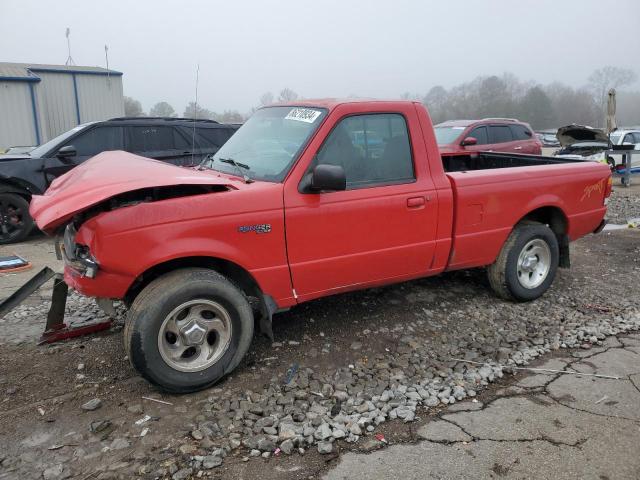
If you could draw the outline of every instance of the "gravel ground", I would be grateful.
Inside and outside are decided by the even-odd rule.
[[[374,435],[384,431],[393,439],[393,425],[410,424],[431,410],[446,407],[476,394],[511,371],[509,367],[525,364],[548,352],[565,348],[589,349],[609,336],[640,329],[640,298],[623,294],[640,281],[640,244],[637,230],[625,230],[584,238],[573,246],[573,269],[560,271],[552,289],[541,299],[524,305],[500,301],[490,293],[483,269],[461,272],[311,302],[279,316],[274,322],[275,344],[256,337],[252,350],[235,373],[216,388],[188,396],[161,396],[131,371],[120,343],[121,317],[111,332],[42,348],[33,347],[21,326],[43,325],[47,304],[25,306],[0,321],[7,331],[0,354],[0,462],[0,478],[127,478],[136,477],[185,479],[193,476],[287,478],[315,478],[342,449],[374,450],[386,444]],[[68,315],[77,319],[101,317],[90,300],[73,295],[68,306]],[[610,219],[634,214],[613,202]]]
[[[640,182],[634,178],[631,187],[626,188],[617,185],[617,180],[612,195],[610,198],[608,207],[607,218],[610,223],[623,224],[632,219],[640,219]]]

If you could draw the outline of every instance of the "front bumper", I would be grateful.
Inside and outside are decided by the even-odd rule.
[[[56,254],[58,258],[64,261],[64,281],[69,286],[83,295],[92,297],[120,299],[125,296],[134,278],[118,273],[111,273],[102,268],[97,261],[90,254],[88,249],[83,250],[75,241],[76,231],[70,223],[65,230],[64,236],[56,240]]]

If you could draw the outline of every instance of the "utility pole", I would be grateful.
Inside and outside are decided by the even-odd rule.
[[[104,46],[106,63],[107,75],[107,84],[110,88],[110,73],[109,69],[108,50],[108,46],[105,44]]]
[[[65,63],[65,65],[70,66],[76,65],[71,55],[70,40],[70,28],[66,27],[66,35],[68,50],[68,57]]]

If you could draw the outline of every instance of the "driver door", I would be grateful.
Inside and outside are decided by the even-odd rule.
[[[339,292],[421,276],[429,270],[434,252],[437,218],[437,205],[435,188],[427,170],[426,150],[421,136],[416,112],[412,105],[398,105],[398,110],[373,114],[353,114],[340,119],[318,149],[312,145],[305,154],[306,166],[298,165],[297,174],[288,179],[285,188],[285,210],[287,251],[294,289],[299,302]],[[341,165],[346,173],[347,189],[343,191],[323,192],[300,191],[301,180],[318,163]],[[410,138],[420,139],[411,144]]]

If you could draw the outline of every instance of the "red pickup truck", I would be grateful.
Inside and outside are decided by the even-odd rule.
[[[558,267],[569,267],[569,242],[601,229],[611,186],[609,167],[595,162],[500,153],[440,155],[427,109],[415,102],[353,101],[326,100],[260,108],[217,153],[196,168],[183,168],[121,152],[103,152],[55,181],[44,195],[33,197],[30,210],[39,227],[50,234],[60,234],[67,283],[85,296],[123,300],[129,307],[124,337],[131,364],[149,381],[169,391],[184,392],[208,387],[233,370],[248,350],[254,333],[254,317],[262,331],[270,335],[272,314],[303,302],[328,295],[474,267],[487,267],[491,287],[501,298],[523,301],[536,299],[550,287]]]

